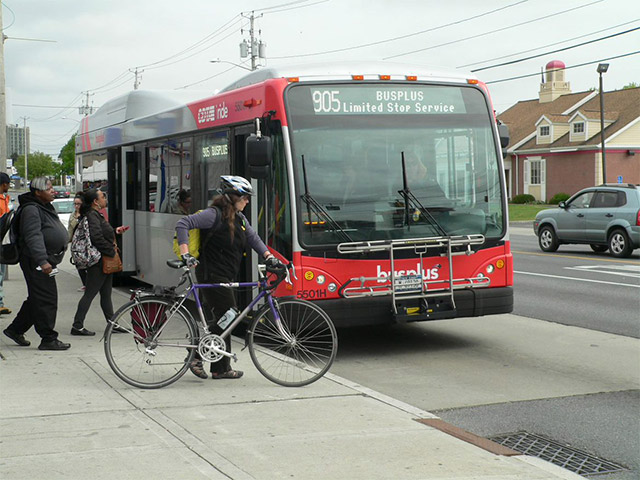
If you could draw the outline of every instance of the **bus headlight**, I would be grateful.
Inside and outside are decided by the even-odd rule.
[[[493,264],[489,264],[486,268],[486,272],[489,274],[493,273],[495,268]]]

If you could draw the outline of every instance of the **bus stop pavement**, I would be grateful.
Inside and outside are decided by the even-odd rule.
[[[26,335],[32,346],[20,348],[2,334],[0,342],[0,478],[9,480],[102,479],[156,478],[161,479],[350,479],[425,479],[532,480],[577,479],[582,477],[539,459],[522,455],[499,454],[478,446],[477,438],[437,419],[434,415],[332,374],[302,389],[277,386],[260,375],[237,338],[233,345],[245,374],[240,380],[201,380],[188,373],[171,386],[155,390],[142,390],[124,384],[111,371],[105,359],[101,335],[105,325],[96,298],[86,320],[86,327],[99,333],[94,337],[71,337],[69,333],[80,292],[80,281],[72,267],[62,265],[58,276],[59,306],[56,326],[62,341],[71,343],[70,351],[38,351],[39,338],[32,328]],[[5,303],[14,313],[0,317],[3,330],[14,318],[27,292],[19,267],[11,265],[9,279],[4,282]],[[127,295],[114,291],[115,308],[127,301]]]

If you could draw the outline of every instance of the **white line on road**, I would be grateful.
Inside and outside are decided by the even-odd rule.
[[[563,267],[569,270],[586,271],[594,273],[614,275],[636,278],[640,278],[640,267],[631,266],[627,269],[623,268],[626,266],[619,266],[621,267],[613,266],[577,266],[573,267]],[[613,268],[619,271],[608,271]]]
[[[537,276],[561,279],[578,281],[594,283],[622,286],[636,288],[640,288],[640,285],[634,285],[622,283],[602,281],[598,280],[584,279],[579,278],[562,276],[545,274],[519,271],[514,271],[514,273],[519,274]]]

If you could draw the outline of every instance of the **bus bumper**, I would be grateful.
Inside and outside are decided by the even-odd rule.
[[[398,323],[394,315],[390,296],[383,297],[372,297],[324,300],[316,302],[331,318],[337,327]],[[454,292],[456,310],[448,314],[440,315],[436,318],[431,319],[418,317],[411,321],[426,321],[436,319],[470,317],[508,313],[513,312],[513,287],[498,287],[496,288],[483,288],[459,290]]]

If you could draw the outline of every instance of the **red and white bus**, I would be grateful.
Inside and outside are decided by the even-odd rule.
[[[187,103],[169,94],[135,91],[111,100],[83,121],[76,142],[78,187],[100,186],[108,192],[110,222],[133,227],[121,240],[125,273],[149,283],[170,284],[176,272],[168,268],[175,223],[181,214],[176,205],[179,191],[190,192],[193,212],[206,206],[215,191],[221,174],[236,174],[251,178],[258,193],[245,212],[258,232],[277,257],[293,262],[295,275],[276,293],[317,301],[339,325],[350,325],[427,320],[511,312],[513,304],[513,273],[500,136],[486,86],[473,77],[456,72],[383,62],[379,63],[320,64],[261,69],[248,74],[214,96]],[[256,256],[249,254],[242,271],[247,280],[255,275]]]

